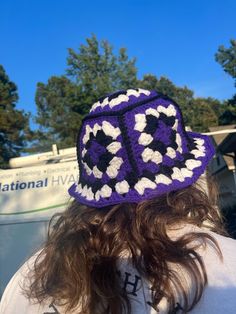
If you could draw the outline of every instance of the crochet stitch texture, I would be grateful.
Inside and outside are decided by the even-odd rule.
[[[69,194],[82,203],[94,207],[101,207],[124,202],[137,202],[157,196],[168,192],[186,187],[194,183],[204,171],[207,165],[214,154],[214,148],[208,136],[192,132],[186,132],[184,126],[181,112],[179,106],[171,99],[155,91],[150,91],[142,89],[129,89],[116,92],[100,99],[91,108],[90,112],[84,119],[77,139],[77,154],[79,166],[79,180],[69,188]]]

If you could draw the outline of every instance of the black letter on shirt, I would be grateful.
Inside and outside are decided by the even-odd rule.
[[[124,288],[124,290],[128,293],[133,294],[131,295],[137,296],[136,292],[137,290],[138,282],[141,278],[139,276],[135,275],[135,282],[133,282],[129,281],[129,277],[132,275],[129,273],[125,272]],[[133,287],[133,288],[132,292],[128,291],[127,290],[127,286],[129,285]]]

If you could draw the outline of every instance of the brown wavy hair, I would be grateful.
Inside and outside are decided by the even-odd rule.
[[[201,227],[207,222],[209,229],[220,234],[226,234],[222,220],[216,208],[214,199],[206,194],[201,187],[195,184],[182,190],[171,192],[166,195],[138,203],[124,203],[102,208],[91,208],[73,201],[66,211],[53,217],[50,223],[47,241],[40,252],[28,277],[29,283],[25,291],[28,298],[40,303],[51,298],[55,305],[64,305],[67,313],[76,308],[76,313],[92,314],[97,313],[109,313],[113,314],[128,313],[132,311],[129,295],[122,287],[118,272],[117,263],[123,252],[127,252],[132,264],[142,277],[150,283],[152,298],[152,307],[157,310],[161,299],[166,298],[168,302],[168,313],[175,313],[176,303],[179,302],[179,309],[184,313],[193,309],[201,297],[207,282],[207,276],[204,264],[197,250],[200,246],[210,245],[214,247],[218,255],[222,258],[219,247],[214,238],[207,233],[203,232],[185,234],[176,239],[171,238],[167,231],[179,225],[191,224]],[[188,276],[191,280],[192,286],[190,291],[185,284]],[[180,267],[184,272],[178,272],[176,267]]]

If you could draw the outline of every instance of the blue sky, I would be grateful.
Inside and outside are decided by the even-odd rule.
[[[1,17],[0,22],[1,35],[0,62],[5,68],[10,78],[18,85],[20,99],[17,107],[36,113],[34,98],[37,82],[46,82],[50,76],[64,74],[66,66],[67,48],[78,48],[81,43],[85,43],[85,39],[93,33],[100,39],[107,39],[113,46],[115,51],[121,47],[127,47],[129,57],[137,57],[138,76],[148,73],[167,77],[179,86],[187,86],[193,90],[196,96],[209,96],[221,99],[227,99],[235,92],[233,79],[225,73],[219,64],[215,62],[214,55],[219,45],[229,46],[229,40],[236,37],[236,24],[235,19],[236,1],[232,0],[221,1],[217,0],[169,0],[165,1],[153,0],[86,1],[72,0],[9,0],[0,2]]]

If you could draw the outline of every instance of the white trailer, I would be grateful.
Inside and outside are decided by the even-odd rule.
[[[16,158],[10,160],[10,166],[14,169],[4,170],[0,170],[0,297],[10,278],[19,267],[33,252],[37,250],[46,238],[48,223],[53,214],[64,210],[68,204],[70,200],[67,190],[77,179],[78,169],[76,159],[76,149],[72,148],[58,151],[55,145],[53,145],[53,150],[47,153]]]

